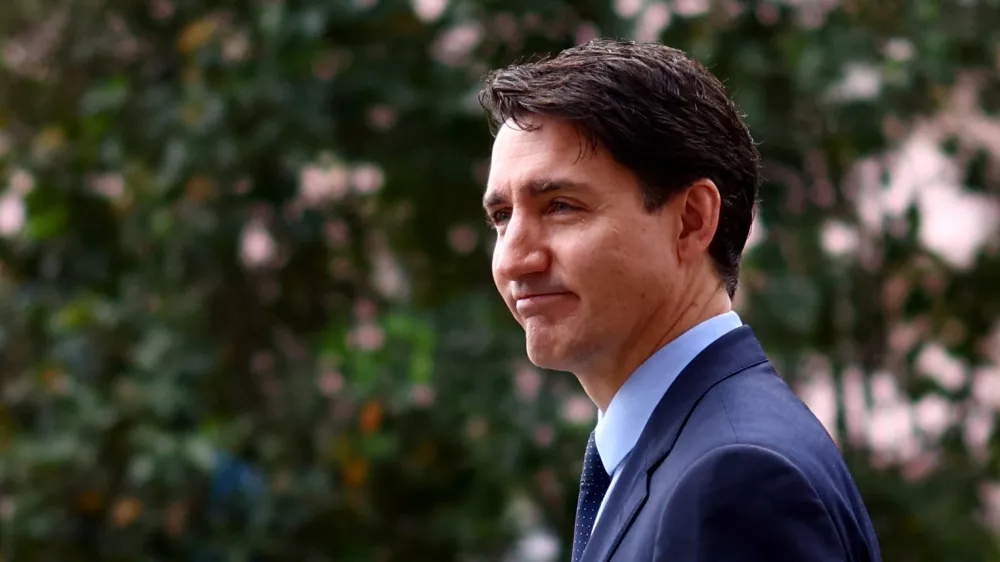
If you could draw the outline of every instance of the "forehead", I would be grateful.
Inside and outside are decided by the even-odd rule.
[[[493,146],[487,191],[505,191],[552,179],[591,183],[600,178],[606,178],[621,170],[603,149],[591,150],[583,137],[571,124],[557,120],[535,117],[529,122],[533,128],[526,130],[509,121],[500,128]]]
[[[493,159],[514,158],[522,158],[543,151],[549,156],[565,156],[568,152],[578,153],[582,147],[582,137],[571,124],[564,121],[535,116],[526,118],[524,123],[530,128],[525,128],[510,119],[499,128],[493,147]]]

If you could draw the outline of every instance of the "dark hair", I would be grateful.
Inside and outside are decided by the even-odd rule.
[[[658,210],[674,195],[698,179],[709,178],[717,184],[722,200],[718,229],[708,249],[731,298],[736,292],[741,258],[753,220],[759,182],[759,154],[747,128],[720,81],[703,66],[680,50],[662,45],[597,39],[544,59],[489,72],[478,100],[491,116],[495,130],[509,119],[519,126],[532,128],[525,118],[536,115],[565,120],[577,126],[591,149],[601,146],[639,178],[646,210]]]

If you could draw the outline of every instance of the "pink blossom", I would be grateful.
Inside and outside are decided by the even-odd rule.
[[[554,429],[549,425],[539,425],[534,428],[533,435],[536,444],[542,447],[546,447],[551,444],[554,438]]]
[[[832,256],[838,257],[852,255],[856,250],[859,243],[859,236],[856,229],[839,221],[830,221],[822,228],[822,245],[825,251]]]
[[[0,235],[5,236],[9,236],[15,234],[21,230],[25,223],[26,217],[26,213],[25,204],[22,198],[15,193],[9,192],[0,197]]]
[[[388,298],[404,298],[408,291],[408,281],[400,263],[389,251],[383,249],[376,252],[372,262],[372,283],[382,296]]]
[[[384,176],[382,170],[371,164],[363,164],[355,168],[351,174],[351,182],[354,186],[357,192],[364,194],[368,194],[376,192],[381,188],[384,182]]]
[[[758,212],[754,217],[745,247],[748,250],[757,246],[761,243],[766,240],[766,236],[767,230],[764,224],[761,213]]]
[[[879,405],[890,406],[901,402],[900,390],[896,381],[893,375],[887,371],[877,371],[871,375],[870,382],[872,395],[875,403]]]
[[[907,61],[913,58],[915,52],[915,48],[912,42],[905,38],[895,37],[887,41],[883,49],[886,56],[897,61]]]
[[[687,17],[693,17],[702,15],[709,11],[710,5],[709,0],[675,0],[674,7],[676,14]]]
[[[852,367],[844,370],[842,377],[844,412],[844,419],[849,440],[854,445],[861,445],[865,442],[866,429],[870,421],[870,414],[866,402],[863,375],[859,369]]]
[[[353,311],[356,318],[360,321],[370,321],[374,319],[377,312],[377,308],[374,302],[369,299],[359,299],[354,303]]]
[[[919,341],[921,337],[921,325],[914,323],[898,324],[891,328],[888,339],[889,347],[893,352],[901,354],[908,353]],[[884,300],[890,300],[894,306],[885,305],[891,309],[896,309],[902,302],[902,295],[905,294],[905,290],[895,291],[895,295],[891,290],[885,290],[883,296]]]
[[[235,181],[232,186],[233,192],[237,194],[244,194],[249,193],[251,186],[251,182],[249,178],[242,178]]]
[[[343,388],[344,380],[342,375],[337,371],[328,371],[322,374],[321,374],[318,380],[318,387],[324,396],[330,397],[338,393]]]
[[[772,2],[758,2],[755,15],[761,24],[767,26],[772,26],[780,21],[780,13],[777,7]]]
[[[93,178],[90,183],[90,187],[92,191],[102,196],[112,200],[120,200],[125,196],[126,185],[124,179],[121,174],[115,173],[109,173],[105,174],[101,174]]]
[[[622,18],[631,18],[638,14],[643,5],[643,0],[614,0],[613,7],[615,13]]]
[[[35,182],[34,177],[28,172],[19,168],[11,175],[9,188],[12,193],[21,196],[25,195],[33,189]]]
[[[435,397],[435,391],[431,386],[425,383],[415,385],[411,388],[410,399],[416,404],[421,407],[428,407],[434,403]]]
[[[577,45],[584,44],[598,37],[600,33],[598,28],[593,24],[589,22],[582,24],[577,28],[575,40]]]
[[[1000,483],[996,482],[985,482],[980,485],[980,493],[986,517],[990,524],[996,529],[1000,530]]]
[[[397,118],[397,112],[393,107],[386,105],[377,105],[369,109],[368,118],[370,126],[377,131],[385,131],[391,128],[395,125]]]
[[[475,249],[477,242],[477,236],[475,231],[469,225],[458,225],[450,229],[449,234],[449,242],[451,246],[457,253],[465,255],[468,254]]]
[[[383,346],[385,339],[385,335],[383,331],[379,326],[369,323],[365,323],[352,330],[348,336],[348,345],[363,351],[373,351],[379,349]]]
[[[521,365],[515,372],[515,391],[517,396],[521,401],[528,402],[535,400],[537,396],[542,383],[542,377],[536,368],[528,365]]]
[[[909,461],[904,464],[901,471],[904,477],[910,481],[916,481],[921,480],[933,472],[940,462],[940,454],[936,451],[924,451],[914,459]]]
[[[664,3],[657,3],[649,6],[646,9],[639,17],[638,23],[635,34],[638,41],[644,41],[648,42],[657,40],[664,29],[669,26],[671,19],[671,11],[668,5]]]
[[[583,424],[595,419],[596,413],[596,409],[594,405],[586,395],[579,394],[570,397],[564,401],[562,411],[562,416],[564,420],[572,424]]]
[[[243,264],[248,267],[254,268],[272,264],[277,254],[277,245],[267,228],[257,221],[250,223],[242,232],[240,247],[240,254]]]
[[[466,62],[471,53],[479,43],[484,33],[482,25],[474,21],[467,21],[451,28],[439,36],[432,47],[433,55],[441,62],[449,66],[457,66]]]
[[[741,15],[747,7],[744,4],[738,0],[723,0],[723,9],[730,18],[735,18]]]
[[[916,423],[925,434],[932,439],[938,439],[952,422],[953,415],[950,403],[943,397],[937,394],[929,394],[921,399],[915,406]]]
[[[797,15],[798,22],[804,29],[809,30],[816,29],[824,24],[826,17],[826,11],[823,7],[815,3],[807,3],[799,6],[799,10]]]
[[[512,44],[518,37],[518,24],[516,19],[508,12],[503,12],[495,16],[492,28],[492,32],[509,44]]]
[[[907,406],[900,404],[880,407],[873,411],[871,421],[868,428],[869,432],[869,442],[873,450],[886,455],[890,458],[897,459],[910,452],[913,447],[909,443],[913,437],[913,424],[910,410]]]
[[[414,12],[421,21],[426,22],[432,22],[436,20],[441,16],[448,4],[448,0],[411,0]]]
[[[1000,411],[1000,367],[987,368],[978,368],[974,375],[972,386],[972,395],[980,404],[994,409]]]
[[[949,354],[945,348],[935,341],[924,346],[916,360],[916,368],[924,375],[934,380],[942,387],[948,390],[956,391],[966,384],[967,376],[966,369],[962,361]]]
[[[828,365],[824,368],[813,372],[812,376],[801,388],[799,392],[802,399],[823,425],[831,436],[836,436],[837,404],[836,392]]]
[[[995,421],[995,413],[984,408],[974,408],[969,414],[965,421],[964,441],[974,459],[985,460],[989,454],[989,441],[994,429]]]
[[[341,166],[334,166],[326,169],[313,165],[308,165],[300,171],[299,196],[307,205],[316,206],[332,201],[338,200],[346,194],[348,186],[347,170]]]
[[[313,70],[314,75],[321,80],[329,80],[335,77],[346,66],[349,59],[335,52],[329,52],[318,57],[314,63]]]
[[[162,21],[170,17],[174,12],[174,4],[169,0],[152,0],[151,5],[151,12],[154,19]]]

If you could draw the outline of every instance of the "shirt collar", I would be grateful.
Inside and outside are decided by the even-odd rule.
[[[682,370],[702,351],[728,332],[743,325],[736,312],[728,312],[709,319],[697,325],[662,347],[635,370],[616,393],[605,412],[598,410],[598,419],[595,431],[595,442],[603,464],[609,475],[613,475],[635,445],[655,407]]]

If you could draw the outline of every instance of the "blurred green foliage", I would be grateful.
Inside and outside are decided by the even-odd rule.
[[[832,424],[875,519],[886,561],[994,561],[1000,553],[984,504],[999,474],[1000,250],[994,214],[1000,183],[999,97],[1000,5],[996,0],[882,2],[646,1],[296,0],[198,1],[12,0],[1,5],[0,151],[0,412],[0,561],[182,560],[499,560],[529,526],[541,526],[570,541],[580,457],[593,414],[570,375],[537,372],[524,361],[522,336],[493,292],[487,257],[491,242],[478,210],[491,137],[475,100],[478,79],[487,69],[602,35],[656,39],[689,51],[725,79],[761,145],[766,175],[755,242],[747,255],[739,307],[791,382],[805,385],[826,371],[838,400]],[[944,181],[905,150],[922,133],[949,158]],[[986,229],[963,262],[935,241],[975,239],[974,226]],[[908,433],[910,411],[939,421],[936,430]],[[903,412],[903,431],[886,436],[880,412]],[[852,372],[860,377],[865,418],[850,403]],[[972,205],[940,187],[946,179],[976,193]],[[884,381],[895,381],[906,398],[893,403]],[[893,200],[908,169],[915,183]],[[536,505],[538,520],[525,519],[524,499]]]

